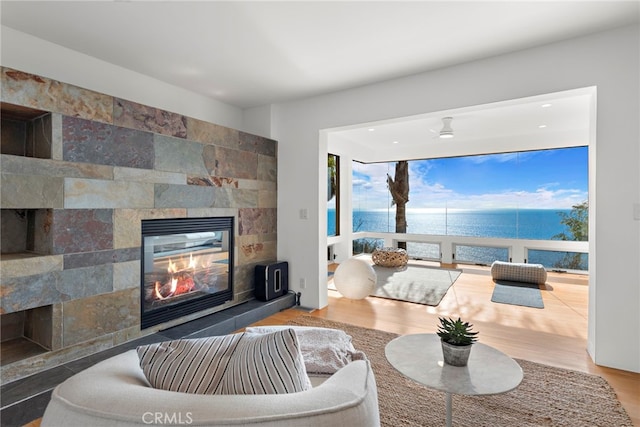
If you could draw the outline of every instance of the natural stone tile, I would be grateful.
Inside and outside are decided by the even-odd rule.
[[[209,187],[185,185],[155,184],[155,208],[183,208],[206,207],[212,207],[214,203],[214,192],[215,188]]]
[[[123,290],[64,303],[64,313],[65,311],[63,342],[65,347],[70,346],[124,329],[129,328],[140,323],[140,301],[139,288]]]
[[[277,191],[267,190],[262,190],[258,192],[258,207],[263,208],[277,208]]]
[[[223,187],[238,188],[238,180],[233,178],[218,177],[214,176],[197,177],[188,177],[187,182],[190,185],[210,186],[219,187]]]
[[[272,260],[277,258],[277,243],[272,241],[263,242],[258,241],[251,243],[246,242],[239,245],[239,256],[238,263],[241,264],[253,263],[263,261]]]
[[[244,190],[229,188],[215,188],[214,191],[215,199],[213,205],[215,207],[223,208],[230,207],[258,207],[258,191],[254,190]]]
[[[239,131],[237,130],[215,124],[192,118],[187,118],[187,138],[190,140],[197,141],[206,144],[216,145],[235,149],[239,148]]]
[[[63,147],[62,124],[62,114],[51,113],[52,140],[51,155],[51,159],[56,160],[63,160]]]
[[[134,261],[113,263],[113,287],[114,291],[135,288],[139,288],[141,281],[141,268],[140,260]]]
[[[152,208],[154,196],[154,184],[148,183],[140,183],[124,181],[112,181],[65,178],[64,183],[64,208]]]
[[[50,225],[52,238],[52,250],[54,254],[60,254],[82,252],[91,252],[109,249],[113,249],[113,226],[112,209],[55,209],[53,213],[52,224]]]
[[[254,152],[268,156],[275,157],[277,152],[277,145],[276,141],[266,138],[244,132],[239,132],[239,149]]]
[[[264,181],[277,182],[277,159],[273,157],[270,157],[262,155],[258,155],[258,164],[257,179]]]
[[[19,175],[33,175],[51,177],[66,177],[85,178],[106,179],[108,180],[113,178],[113,167],[109,166],[88,164],[86,163],[75,163],[56,160],[48,160],[18,156],[6,155],[0,155],[0,159],[3,173]]]
[[[136,168],[152,169],[154,165],[154,151],[153,134],[146,132],[78,118],[65,116],[62,120],[63,142],[63,159],[67,161],[129,167]]]
[[[34,275],[47,273],[55,271],[61,271],[63,268],[63,259],[62,255],[52,255],[48,256],[35,256],[26,258],[7,260],[3,259],[0,265],[0,276],[3,280],[10,278]]]
[[[109,123],[112,123],[113,98],[109,96],[43,77],[8,68],[2,66],[2,90],[1,97],[2,101],[10,103],[77,117]]]
[[[277,232],[277,210],[272,208],[241,208],[238,215],[239,217],[239,235],[260,234],[271,234]]]
[[[217,146],[204,146],[203,154],[205,165],[210,175],[215,176],[228,177],[246,179],[257,179],[258,157],[256,153],[231,149]]]
[[[115,98],[114,102],[113,123],[118,126],[130,128],[183,138],[187,137],[186,124],[186,117],[175,113],[117,98]]]
[[[30,209],[53,208],[63,208],[64,183],[62,178],[26,175],[17,175],[1,173],[2,190],[0,196],[0,206],[4,209]]]
[[[120,263],[125,263],[131,261],[135,261],[140,259],[140,250],[139,246],[134,248],[130,248],[98,251],[94,252],[76,253],[68,254],[64,256],[64,269],[72,269],[104,264],[116,263],[114,267]]]
[[[145,169],[140,169],[120,167],[114,167],[113,174],[114,176],[114,180],[131,181],[140,182],[155,183],[178,184],[185,184],[187,180],[186,175],[183,173],[168,172]]]
[[[113,279],[111,264],[99,266],[51,272],[43,274],[12,278],[3,278],[0,287],[0,312],[4,314],[60,302],[83,298],[94,295],[112,291]]]
[[[203,159],[203,149],[206,146],[200,143],[182,139],[169,137],[161,135],[154,135],[155,159],[154,169],[161,171],[178,172],[193,176],[204,176],[209,175],[208,171]]]
[[[187,217],[187,209],[115,209],[113,217],[114,226],[113,235],[113,239],[114,249],[129,248],[141,247],[141,221],[148,219],[179,218]]]

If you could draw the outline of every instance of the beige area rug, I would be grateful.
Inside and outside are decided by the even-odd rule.
[[[455,270],[433,267],[414,265],[410,264],[406,267],[394,268],[387,268],[376,265],[372,265],[377,277],[376,287],[371,296],[397,300],[433,306],[437,306],[446,294],[449,289],[461,274],[461,270]],[[328,283],[328,289],[337,290],[332,277]]]
[[[524,379],[516,389],[507,393],[488,396],[453,396],[453,426],[500,426],[537,427],[544,426],[581,427],[590,426],[615,427],[634,426],[609,384],[600,376],[562,369],[517,359],[524,372]],[[355,347],[365,352],[370,360],[376,377],[378,391],[381,425],[390,427],[407,426],[425,427],[445,425],[445,394],[420,385],[408,379],[398,372],[387,362],[384,352],[386,344],[399,335],[391,333],[359,327],[309,316],[301,316],[287,323],[293,325],[323,327],[342,329],[351,336]]]
[[[434,306],[438,305],[449,289],[460,275],[462,271],[422,266],[410,265],[400,268],[388,268],[372,265],[377,276],[377,285],[375,291],[371,294],[374,296]]]

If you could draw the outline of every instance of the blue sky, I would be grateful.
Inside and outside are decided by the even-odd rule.
[[[437,208],[462,209],[515,208],[568,209],[588,199],[588,147],[571,148],[515,153],[413,161],[409,161],[410,199],[407,209],[432,209]],[[386,184],[386,173],[393,177],[395,163],[367,164],[353,163],[353,209],[387,209],[391,201]]]

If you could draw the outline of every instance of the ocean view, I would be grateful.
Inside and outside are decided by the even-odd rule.
[[[561,222],[562,218],[559,213],[569,214],[571,209],[504,209],[458,210],[407,210],[407,233],[460,236],[552,240],[553,236],[563,232],[567,233],[567,229]],[[395,232],[395,211],[377,210],[353,211],[353,231]],[[507,252],[502,249],[464,247],[458,255],[458,260],[490,264],[494,259],[507,260]],[[437,246],[409,242],[407,249],[411,257],[438,258]],[[530,251],[530,262],[541,263],[551,269],[565,254],[539,251]],[[335,210],[328,209],[328,235],[335,235]],[[586,270],[586,254],[584,262]]]

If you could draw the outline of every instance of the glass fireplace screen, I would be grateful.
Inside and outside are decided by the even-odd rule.
[[[142,324],[143,328],[163,322],[221,304],[232,299],[233,253],[233,217],[219,217],[215,218],[192,218],[142,221],[142,253],[141,298]]]

